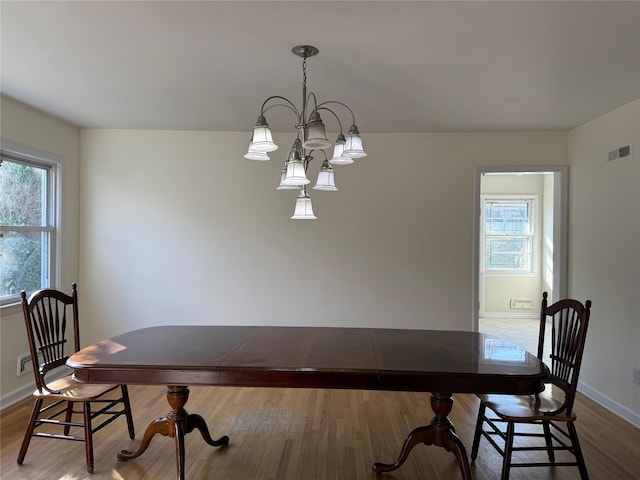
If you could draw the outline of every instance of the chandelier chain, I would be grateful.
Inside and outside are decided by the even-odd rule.
[[[305,56],[303,59],[303,83],[306,88],[307,79],[306,70],[306,61],[307,57]]]

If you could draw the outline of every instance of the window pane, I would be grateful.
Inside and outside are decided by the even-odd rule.
[[[499,237],[495,238],[486,238],[486,269],[530,269],[531,245],[530,238],[526,237]]]
[[[486,235],[498,235],[502,234],[509,235],[524,235],[529,234],[530,215],[529,202],[525,201],[516,201],[512,202],[487,202],[485,207]]]
[[[5,231],[0,239],[1,264],[0,273],[0,297],[17,295],[21,290],[32,291],[49,286],[46,266],[49,253],[49,234],[45,232],[9,232]]]
[[[0,168],[0,207],[0,225],[11,226],[44,226],[46,219],[45,209],[46,205],[46,179],[47,173],[46,169],[5,160]]]

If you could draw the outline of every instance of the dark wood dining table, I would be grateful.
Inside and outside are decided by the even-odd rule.
[[[177,479],[185,480],[185,435],[196,429],[211,446],[227,446],[228,436],[213,439],[203,418],[185,410],[190,385],[327,388],[430,392],[430,401],[434,416],[429,425],[419,426],[409,433],[397,459],[392,463],[373,463],[373,472],[380,473],[395,470],[403,464],[413,447],[421,443],[442,447],[455,455],[463,479],[470,480],[470,468],[465,448],[448,417],[453,408],[453,393],[483,393],[532,394],[541,391],[548,372],[546,366],[533,355],[511,343],[476,332],[457,331],[363,328],[181,325],[149,327],[125,333],[84,348],[70,357],[66,364],[73,369],[76,381],[86,383],[139,384],[167,385],[167,399],[171,408],[167,415],[150,423],[136,452],[123,450],[118,453],[119,460],[135,459],[145,451],[156,434],[173,437],[176,443]]]

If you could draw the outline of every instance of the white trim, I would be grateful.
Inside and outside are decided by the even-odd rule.
[[[32,395],[36,388],[34,384],[29,384],[14,390],[4,395],[0,399],[0,410],[3,410],[8,407]]]
[[[35,167],[48,168],[47,183],[47,202],[51,205],[47,205],[47,230],[50,234],[49,255],[53,254],[55,257],[54,261],[49,263],[49,278],[48,287],[58,289],[62,281],[62,190],[62,174],[64,158],[59,155],[42,151],[8,140],[0,139],[0,153],[6,156],[8,161],[12,161],[12,157],[27,164],[32,163]],[[16,305],[16,302],[0,305],[3,314],[10,314],[7,308]],[[14,230],[29,230],[29,227],[18,227]],[[17,295],[18,305],[20,299]]]
[[[54,163],[59,165],[63,163],[64,159],[62,156],[40,150],[8,140],[0,139],[0,149],[8,154],[26,158],[27,160],[31,160],[37,163],[42,162],[49,164]]]
[[[484,174],[498,174],[525,173],[529,172],[538,173],[554,173],[554,242],[553,263],[558,266],[553,277],[552,302],[567,296],[567,277],[568,273],[567,260],[567,240],[568,230],[567,223],[568,201],[568,166],[547,165],[549,166],[476,166],[474,172],[473,228],[472,265],[472,294],[471,298],[472,318],[471,327],[473,331],[479,331],[480,301],[483,295],[480,279],[480,254],[479,250],[481,202],[481,179]]]
[[[583,394],[609,411],[615,414],[624,420],[639,428],[640,428],[640,414],[619,403],[590,386],[581,382],[580,381],[578,391]]]
[[[0,411],[31,396],[37,389],[34,379],[32,382],[17,388],[0,397]],[[47,382],[54,381],[70,374],[69,368],[58,367],[62,369],[58,372],[52,371],[47,378]],[[29,374],[33,377],[32,373]]]
[[[22,313],[22,307],[21,302],[14,302],[16,303],[5,304],[7,305],[2,305],[1,308],[2,316],[14,315],[20,313]]]
[[[518,313],[496,312],[484,312],[481,318],[494,319],[527,319],[540,320],[540,315],[539,310],[537,313],[533,312],[525,313]]]

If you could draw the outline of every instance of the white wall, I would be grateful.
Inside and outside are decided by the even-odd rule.
[[[472,221],[474,165],[523,165],[566,164],[566,133],[364,135],[369,156],[350,166],[335,167],[339,192],[310,192],[318,221],[290,221],[296,193],[274,191],[291,136],[276,135],[280,148],[268,163],[242,159],[248,143],[248,133],[82,130],[81,286],[83,315],[92,318],[90,336],[95,340],[131,329],[154,324],[258,324],[364,326],[453,329],[471,329]]]
[[[638,304],[640,297],[640,99],[573,130],[569,133],[570,185],[569,210],[569,294],[582,300],[591,299],[593,304],[581,379],[582,390],[640,426],[640,386],[632,384],[634,367],[640,368],[640,319]],[[626,144],[632,144],[633,156],[609,162],[606,155],[610,150]]]
[[[292,222],[293,194],[273,190],[289,136],[277,135],[281,148],[267,164],[242,159],[247,143],[247,133],[115,131],[79,129],[2,96],[2,139],[64,157],[63,287],[79,279],[84,343],[145,325],[165,323],[228,323],[358,325],[470,329],[471,307],[473,168],[478,165],[561,165],[567,163],[567,133],[364,135],[370,156],[349,167],[336,167],[339,192],[311,192],[318,221]],[[640,295],[640,172],[638,164],[640,100],[569,132],[570,185],[569,295],[595,302],[580,388],[630,420],[640,425],[640,389],[632,384],[632,366],[640,366],[640,328],[635,301]],[[15,376],[16,356],[27,351],[21,315],[3,309],[0,325],[0,394],[4,406],[18,392],[29,393],[33,379]],[[609,148],[633,141],[634,158],[608,163],[605,159]]]
[[[62,255],[61,288],[70,292],[71,283],[78,280],[78,243],[80,132],[78,128],[31,108],[3,95],[0,99],[0,109],[2,144],[25,147],[30,153],[61,157],[63,181],[62,190],[62,220],[61,243]],[[0,329],[0,392],[3,405],[20,398],[26,393],[30,394],[34,383],[33,374],[28,374],[20,377],[16,376],[17,360],[18,356],[29,352],[22,313],[19,307],[6,307],[1,310]]]

